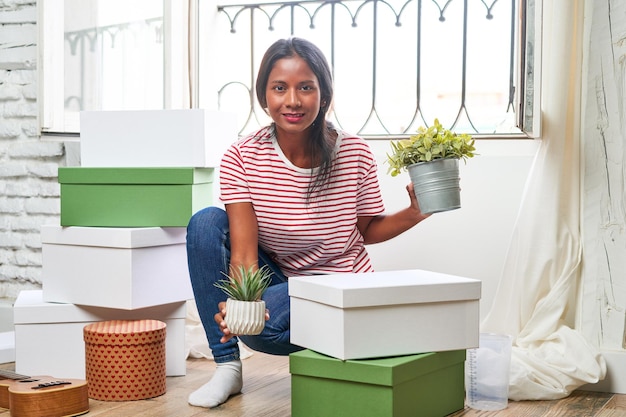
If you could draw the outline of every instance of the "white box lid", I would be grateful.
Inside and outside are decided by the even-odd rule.
[[[14,304],[13,315],[15,325],[26,324],[91,322],[111,320],[115,319],[136,320],[149,318],[158,320],[173,319],[186,319],[186,301],[182,301],[155,306],[131,310],[123,310],[111,308],[78,305],[67,303],[59,303],[43,302],[43,290],[21,290]]]
[[[403,270],[399,271],[385,271],[369,273],[352,273],[298,277],[289,278],[289,295],[337,307],[344,308],[436,302],[443,302],[480,299],[481,293],[481,281],[474,279],[421,270]]]
[[[123,248],[135,248],[159,246],[186,243],[186,227],[143,227],[135,228],[91,227],[73,226],[65,227],[57,225],[44,225],[41,229],[41,241],[45,244],[55,244]]]
[[[80,112],[81,167],[182,167],[186,166],[203,167],[218,167],[222,156],[230,145],[238,139],[237,117],[235,113],[202,109],[157,109],[159,110],[85,111]]]

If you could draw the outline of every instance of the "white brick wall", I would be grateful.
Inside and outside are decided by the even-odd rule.
[[[64,164],[65,152],[63,143],[42,141],[38,136],[37,113],[37,24],[37,9],[35,0],[0,0],[0,297],[15,298],[20,290],[41,288],[41,252],[40,225],[59,222],[59,187],[57,181],[57,167]]]

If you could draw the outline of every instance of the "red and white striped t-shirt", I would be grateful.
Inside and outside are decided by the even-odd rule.
[[[368,272],[373,270],[369,257],[363,243],[363,238],[356,226],[357,216],[375,216],[385,212],[377,176],[376,161],[368,145],[362,138],[348,135],[341,131],[337,132],[336,158],[329,185],[324,191],[307,202],[306,197],[309,184],[313,178],[310,169],[296,167],[285,157],[276,140],[272,128],[267,127],[234,143],[226,152],[220,166],[221,199],[223,203],[251,202],[257,217],[259,232],[259,244],[274,260],[287,277],[292,276],[352,272]]]

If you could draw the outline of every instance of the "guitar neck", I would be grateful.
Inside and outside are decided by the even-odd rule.
[[[0,369],[0,379],[5,379],[20,380],[29,379],[30,377],[31,376],[22,375],[11,371],[5,370]]]

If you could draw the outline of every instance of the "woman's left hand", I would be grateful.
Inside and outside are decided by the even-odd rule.
[[[410,199],[410,207],[414,210],[416,210],[418,218],[421,220],[426,218],[430,216],[431,214],[432,213],[426,214],[422,213],[415,193],[414,188],[412,183],[409,183],[406,187],[406,189]]]

